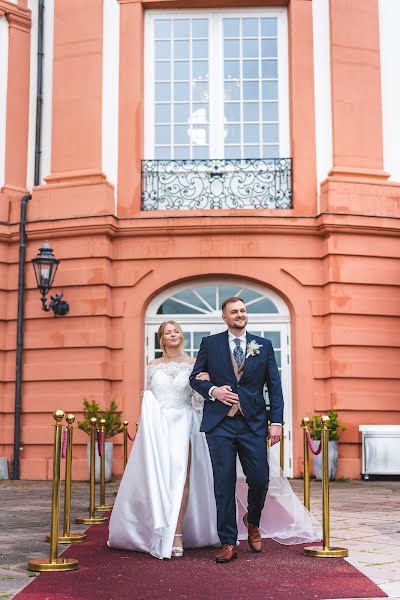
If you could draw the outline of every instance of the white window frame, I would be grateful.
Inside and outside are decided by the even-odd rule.
[[[209,81],[216,81],[216,93],[213,97],[214,101],[209,103],[209,158],[224,158],[223,123],[217,135],[215,124],[217,120],[215,116],[219,105],[219,112],[223,103],[223,78],[215,77],[215,72],[223,66],[223,40],[222,25],[224,16],[235,17],[251,16],[258,17],[277,17],[278,63],[278,96],[279,118],[279,139],[280,157],[285,158],[290,156],[290,131],[288,69],[288,36],[287,9],[267,7],[262,9],[232,9],[164,11],[158,10],[148,10],[145,14],[144,71],[144,158],[149,160],[154,159],[155,150],[154,145],[154,127],[155,121],[154,106],[154,86],[155,82],[154,63],[154,21],[158,18],[182,18],[186,16],[203,18],[212,15],[217,15],[221,18],[210,20],[210,34],[216,39],[212,47],[218,50],[212,54],[213,59],[209,58]],[[239,155],[237,159],[243,158]]]

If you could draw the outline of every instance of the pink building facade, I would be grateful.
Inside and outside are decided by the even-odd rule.
[[[154,331],[169,316],[183,324],[187,352],[195,356],[202,336],[220,330],[220,299],[231,293],[242,293],[248,302],[251,330],[272,338],[279,364],[286,402],[285,470],[290,477],[302,473],[302,417],[335,409],[346,428],[339,445],[339,476],[359,478],[361,470],[360,424],[399,424],[399,231],[400,163],[398,156],[400,88],[397,75],[399,5],[391,0],[195,0],[47,0],[41,29],[39,4],[36,0],[0,1],[0,455],[13,461],[20,204],[25,193],[32,196],[28,203],[21,416],[20,477],[26,479],[45,479],[51,476],[53,432],[51,414],[57,407],[80,416],[84,397],[106,406],[114,398],[133,429],[139,414],[147,362],[159,354]],[[47,239],[61,261],[55,282],[72,307],[66,317],[54,319],[40,310],[40,297],[29,261]],[[76,432],[75,478],[87,478],[86,435]],[[122,438],[115,438],[113,472],[122,474]],[[43,74],[42,99],[37,102],[37,70]],[[37,135],[37,103],[41,107],[40,144]],[[41,63],[38,59],[38,31],[44,49]]]

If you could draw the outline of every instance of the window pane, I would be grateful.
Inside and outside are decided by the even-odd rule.
[[[183,59],[189,59],[190,54],[189,53],[189,42],[187,41],[175,41],[174,44],[174,58]]]
[[[265,142],[274,143],[278,143],[279,141],[279,129],[278,124],[264,124],[263,127],[263,140],[265,144]]]
[[[225,158],[232,159],[239,159],[241,156],[241,150],[240,146],[225,146]]]
[[[270,340],[272,344],[274,349],[282,347],[281,346],[281,336],[280,332],[276,332],[266,331],[263,336]]]
[[[192,89],[193,99],[195,101],[201,101],[208,100],[208,83],[198,82],[196,82]]]
[[[259,77],[259,64],[258,60],[244,60],[243,63],[243,77],[246,79],[255,79]]]
[[[194,146],[193,149],[193,158],[196,159],[208,159],[209,157],[209,152],[208,147],[204,146]]]
[[[193,19],[192,22],[192,37],[195,38],[208,38],[208,20],[206,19]]]
[[[206,104],[193,104],[193,110],[189,119],[189,122],[193,124],[198,124],[207,123],[208,121],[208,105]]]
[[[277,34],[277,19],[275,18],[262,18],[261,21],[261,34],[263,37],[272,36],[276,36]]]
[[[174,127],[174,143],[177,144],[188,144],[189,142],[189,137],[188,132],[189,130],[187,125],[179,125]]]
[[[208,56],[208,41],[204,40],[196,40],[192,42],[192,51],[193,59],[203,58],[207,58]]]
[[[169,123],[171,119],[171,108],[170,104],[157,104],[155,107],[155,119],[156,123]]]
[[[174,79],[179,81],[180,80],[189,80],[190,77],[189,62],[185,61],[180,61],[182,62],[175,62],[174,65]],[[169,78],[164,76],[163,78],[165,79]]]
[[[264,100],[274,100],[278,99],[278,87],[277,82],[272,81],[262,82],[262,95]]]
[[[257,100],[259,97],[259,85],[258,81],[252,82],[254,81],[248,82],[248,81],[243,83],[243,99],[246,100]]]
[[[240,98],[240,90],[239,83],[231,82],[227,81],[229,82],[225,82],[224,89],[224,93],[226,101],[227,100],[239,100]]]
[[[242,47],[243,57],[258,57],[259,54],[258,49],[258,40],[248,39],[244,39],[242,43]]]
[[[268,145],[263,147],[263,157],[266,158],[278,158],[280,157],[279,146],[272,145]]]
[[[174,86],[174,99],[177,101],[183,101],[187,102],[189,100],[190,88],[189,83],[175,83]]]
[[[190,115],[190,107],[188,103],[184,103],[180,104],[175,104],[174,107],[174,121],[177,123],[187,123],[189,119]]]
[[[240,121],[240,104],[238,103],[225,103],[225,118],[229,121]]]
[[[204,146],[208,144],[208,127],[206,126],[199,127],[194,126],[189,129],[189,136],[191,141],[193,145]]]
[[[224,23],[223,28],[224,26],[224,37],[239,37],[240,33],[240,23],[239,19],[234,19],[224,18],[223,23]]]
[[[161,19],[157,19],[155,22],[155,37],[156,39],[165,38],[170,38],[171,36],[171,22],[168,18],[168,20]]]
[[[271,102],[267,103],[263,103],[263,120],[266,121],[277,121],[278,119],[278,103],[276,102]]]
[[[261,43],[262,51],[262,56],[265,57],[276,57],[277,55],[277,40],[275,39],[265,39],[267,40],[262,40],[262,45]]]
[[[238,58],[240,55],[240,45],[239,40],[225,40],[224,43],[224,57],[227,58]]]
[[[167,160],[172,158],[171,146],[165,147],[157,147],[156,145],[155,150],[155,159],[158,160]]]
[[[255,143],[259,142],[259,128],[258,124],[256,125],[251,125],[245,124],[243,128],[243,141],[246,143]]]
[[[265,78],[277,78],[278,76],[277,64],[277,60],[273,59],[269,60],[263,60],[262,63],[262,77]]]
[[[185,159],[189,159],[190,157],[190,147],[188,146],[177,146],[175,147],[174,148],[174,158],[178,160]]]
[[[168,83],[156,83],[155,86],[155,100],[158,101],[169,101],[171,97],[171,85]]]
[[[276,306],[272,301],[264,297],[261,298],[261,299],[247,306],[247,312],[252,314],[259,313],[278,313]]]
[[[192,64],[193,79],[204,79],[202,80],[208,79],[208,61],[203,61],[195,60]]]
[[[166,80],[169,81],[171,80],[171,63],[168,61],[156,61],[155,66],[155,80],[158,81]]]
[[[242,19],[242,35],[245,37],[258,37],[258,21],[260,21],[256,18],[246,18]]]
[[[226,128],[227,130],[227,134],[225,140],[226,143],[240,143],[240,125],[230,125]]]
[[[162,125],[160,126],[156,126],[155,129],[155,143],[159,145],[163,145],[170,144],[170,126],[168,125]]]
[[[213,284],[209,286],[201,286],[197,288],[196,289],[197,293],[214,309],[219,308],[217,307],[216,306],[216,288]]]
[[[156,41],[155,44],[155,58],[158,59],[169,59],[171,56],[171,45],[170,41]]]
[[[259,104],[256,102],[245,102],[243,105],[243,117],[244,121],[258,121],[259,119]]]
[[[174,19],[174,28],[173,26],[174,33],[174,37],[175,39],[180,38],[184,38],[188,39],[189,37],[189,26],[190,22],[189,19]]]
[[[251,159],[260,157],[260,150],[258,145],[245,145],[243,151],[243,158]]]
[[[237,60],[228,60],[224,61],[224,75],[225,79],[239,79],[240,77],[240,62]]]
[[[201,332],[194,332],[194,348],[199,350],[201,342],[204,336],[205,337],[206,337],[210,335],[210,332],[208,331],[205,331]]]

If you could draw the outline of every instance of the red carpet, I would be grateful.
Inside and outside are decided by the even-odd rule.
[[[14,598],[18,600],[166,600],[300,600],[319,600],[331,598],[358,598],[387,597],[377,586],[342,559],[307,558],[302,552],[303,546],[284,546],[269,540],[263,542],[263,552],[257,555],[250,551],[246,542],[241,542],[239,559],[227,565],[220,565],[213,562],[215,548],[186,551],[183,559],[165,560],[161,561],[145,554],[109,549],[106,545],[107,525],[91,526],[88,532],[88,541],[71,546],[63,555],[80,559],[80,570],[67,573],[43,573]]]

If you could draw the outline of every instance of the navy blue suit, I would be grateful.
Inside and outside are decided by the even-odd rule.
[[[260,346],[259,354],[246,358],[243,374],[238,383],[233,367],[228,338],[228,331],[219,334],[203,338],[195,365],[190,377],[190,385],[205,398],[201,431],[206,433],[214,474],[214,486],[217,508],[217,519],[218,533],[222,544],[235,544],[237,539],[236,507],[235,500],[236,474],[236,456],[238,454],[249,486],[248,501],[248,521],[254,525],[258,526],[268,487],[269,478],[266,442],[268,427],[265,401],[263,395],[264,384],[267,384],[270,403],[270,418],[272,423],[283,423],[283,398],[280,378],[270,340],[247,333],[247,343],[254,339]],[[209,400],[209,391],[212,386],[230,385],[233,392],[238,394],[243,416],[227,417],[230,407],[217,400],[213,401]],[[198,372],[209,372],[210,381],[195,380]]]

